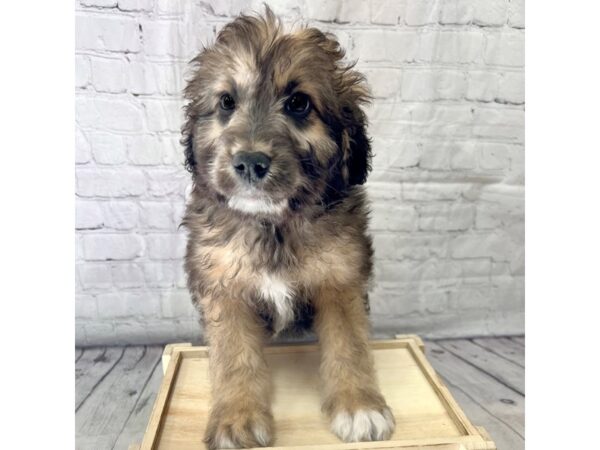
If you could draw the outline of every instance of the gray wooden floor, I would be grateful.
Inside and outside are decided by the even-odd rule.
[[[133,346],[80,349],[76,349],[76,446],[78,450],[126,449],[130,443],[140,442],[162,377],[160,362],[162,347],[151,346],[147,347]],[[426,346],[427,357],[473,423],[485,427],[495,441],[499,450],[518,450],[524,448],[524,337],[501,337],[491,338],[427,341]]]

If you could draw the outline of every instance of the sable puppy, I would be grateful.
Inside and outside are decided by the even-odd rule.
[[[205,49],[193,60],[194,72],[184,91],[188,101],[183,132],[187,169],[193,174],[193,190],[184,221],[189,233],[185,264],[191,296],[203,316],[205,335],[209,343],[213,402],[205,440],[210,449],[267,446],[273,441],[269,372],[262,353],[263,344],[273,335],[301,324],[314,326],[322,351],[323,410],[331,420],[331,430],[345,441],[387,440],[394,430],[394,418],[376,384],[368,342],[367,285],[372,269],[372,244],[367,232],[367,205],[362,185],[370,169],[371,149],[366,133],[366,117],[361,108],[370,98],[363,76],[341,62],[344,54],[334,36],[310,27],[287,33],[268,7],[264,16],[241,16],[220,30],[215,43]]]

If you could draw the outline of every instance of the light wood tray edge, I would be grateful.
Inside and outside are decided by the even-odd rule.
[[[425,346],[423,341],[418,335],[412,334],[396,334],[394,339],[400,340],[413,341],[416,346],[424,353],[425,351]]]
[[[395,447],[384,447],[384,450],[395,450],[393,449],[402,450],[496,450],[496,447],[476,447],[465,447],[465,445],[458,443],[453,444],[436,444],[423,446],[423,445]],[[130,444],[127,450],[141,450],[140,444]]]
[[[164,349],[162,356],[162,361],[161,359],[162,365],[163,375],[165,374],[174,349],[184,348],[188,348],[192,347],[192,344],[188,342],[189,343],[177,343],[167,344]]]
[[[192,346],[192,344],[188,342],[181,343],[172,343],[165,346],[162,357],[162,366],[163,374],[166,373],[170,359],[175,351],[186,351],[186,350],[195,352],[199,351],[203,352],[207,351],[207,347],[201,346]],[[395,340],[404,341],[408,343],[412,342],[423,352],[426,350],[423,342],[419,336],[412,334],[399,334],[395,336]],[[295,347],[299,347],[306,348],[307,345],[316,347],[318,344],[308,344],[302,343],[300,344],[295,344],[273,345],[268,347],[269,351],[288,351]],[[395,342],[394,340],[376,340],[372,343],[382,343]]]

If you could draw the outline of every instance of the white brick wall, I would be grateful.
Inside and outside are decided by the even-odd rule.
[[[375,280],[371,294],[373,324],[376,331],[416,332],[430,336],[480,335],[523,332],[524,268],[524,9],[523,0],[271,0],[272,8],[290,22],[301,18],[336,34],[372,85],[375,101],[369,112],[375,154],[374,169],[368,184],[373,203],[372,229],[376,250]],[[77,344],[164,342],[199,338],[200,328],[186,292],[182,261],[186,239],[179,227],[189,176],[183,169],[182,150],[178,143],[182,114],[181,94],[188,60],[228,21],[241,10],[261,8],[262,0],[78,0],[76,8],[76,288]]]

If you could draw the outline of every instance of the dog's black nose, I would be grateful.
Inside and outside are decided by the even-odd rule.
[[[235,154],[232,161],[232,165],[239,176],[249,183],[253,183],[265,177],[269,170],[271,159],[263,153],[259,152],[246,152],[242,151]]]

